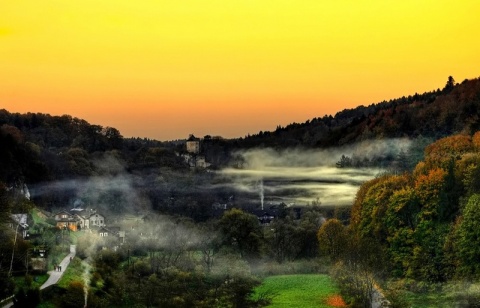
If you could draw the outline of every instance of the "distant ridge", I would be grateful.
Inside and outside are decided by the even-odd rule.
[[[359,106],[353,109],[346,109],[337,113],[334,117],[325,115],[321,118],[315,118],[304,123],[293,123],[284,127],[278,126],[274,132],[261,132],[237,140],[240,147],[254,147],[259,146],[279,148],[297,146],[314,147],[337,146],[370,139],[425,136],[436,139],[456,133],[472,133],[480,128],[480,79],[465,80],[458,85],[450,75],[444,88],[421,94],[416,94],[365,106]]]

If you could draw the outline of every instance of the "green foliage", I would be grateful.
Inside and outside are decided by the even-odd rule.
[[[84,287],[83,282],[79,281],[71,281],[68,285],[66,289],[66,293],[62,296],[61,301],[61,307],[75,308],[77,307],[85,304],[85,298]]]
[[[411,261],[407,274],[409,276],[416,279],[431,282],[441,282],[446,281],[449,277],[445,276],[448,274],[444,248],[449,225],[426,220],[419,223],[414,235],[415,240],[415,244]]]
[[[478,241],[480,238],[480,194],[475,194],[470,197],[464,210],[462,219],[461,219],[456,232],[456,236],[457,242],[455,243],[458,251],[458,258],[459,262],[458,271],[460,275],[466,278],[473,278],[477,279],[480,278],[480,245],[478,245]]]
[[[480,191],[480,154],[476,153],[469,153],[462,156],[461,160],[458,161],[455,172],[455,176],[462,185],[463,183],[463,188],[467,197],[475,193]]]
[[[347,241],[346,237],[347,237],[345,228],[339,220],[335,219],[329,219],[321,226],[317,234],[317,236],[321,253],[328,256],[333,260],[339,259],[343,254],[346,247]]]
[[[389,201],[395,191],[400,190],[407,186],[409,182],[407,176],[404,175],[400,176],[384,176],[375,181],[373,185],[369,186],[367,191],[363,198],[361,206],[361,219],[359,222],[358,229],[362,237],[372,237],[381,243],[385,242],[387,234],[388,225],[384,223],[386,213],[389,207]]]
[[[61,269],[65,271],[64,272],[58,283],[59,287],[67,288],[71,285],[70,284],[74,282],[82,277],[85,270],[85,268],[80,259],[76,257],[70,263],[67,269]]]
[[[286,217],[283,219],[275,219],[271,225],[271,228],[266,230],[265,240],[272,256],[277,262],[281,263],[294,260],[300,252],[300,248],[298,244],[298,236],[299,228],[295,225],[290,217]]]
[[[375,240],[387,254],[388,266],[394,277],[408,277],[428,282],[442,282],[451,279],[456,272],[457,276],[477,279],[480,275],[480,269],[477,262],[480,258],[480,254],[475,244],[480,236],[476,227],[480,222],[479,210],[480,197],[474,194],[479,192],[480,186],[478,182],[480,161],[477,144],[480,137],[476,134],[474,147],[471,136],[457,135],[441,139],[427,147],[425,161],[418,164],[412,175],[406,174],[399,176],[385,176],[365,183],[359,190],[352,212],[352,230],[361,238]],[[461,213],[463,200],[468,200]],[[459,218],[459,213],[464,214]]]
[[[232,209],[224,213],[218,224],[219,228],[223,238],[222,243],[227,246],[232,248],[239,253],[241,257],[252,261],[260,257],[262,232],[257,217],[254,215],[246,213],[238,209]]]

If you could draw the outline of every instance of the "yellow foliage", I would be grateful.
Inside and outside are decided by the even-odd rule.
[[[446,137],[438,140],[425,148],[425,157],[426,161],[436,166],[438,166],[443,162],[453,159],[457,159],[461,157],[461,155],[472,151],[473,147],[472,138],[467,135],[454,135],[452,136]]]

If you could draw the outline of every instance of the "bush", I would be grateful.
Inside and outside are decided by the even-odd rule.
[[[82,282],[78,281],[72,281],[67,288],[67,292],[62,296],[61,301],[61,306],[64,307],[69,307],[76,308],[85,304],[85,299],[84,286]]]

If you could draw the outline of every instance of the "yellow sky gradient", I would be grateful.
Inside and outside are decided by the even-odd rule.
[[[480,1],[413,1],[373,0],[369,1],[205,0],[166,1],[162,0],[18,0],[12,1],[0,0],[0,107],[12,112],[40,112],[55,115],[69,114],[94,124],[117,127],[125,137],[136,136],[167,140],[187,137],[191,132],[200,137],[207,134],[228,137],[239,137],[295,122],[301,122],[362,104],[366,105],[388,99],[443,87],[450,74],[459,81],[480,76]]]

